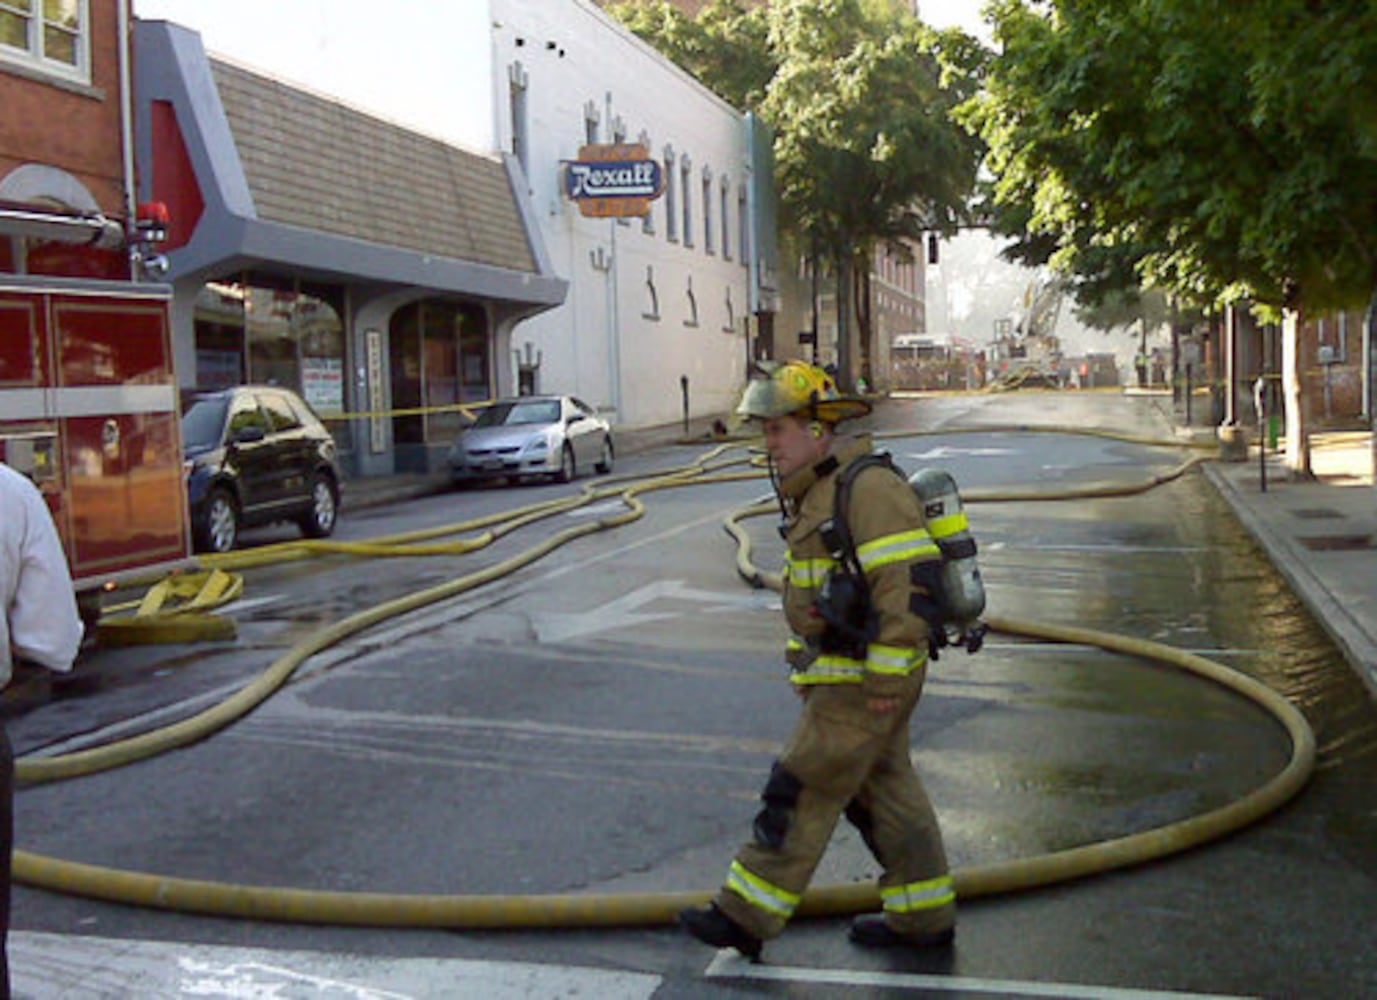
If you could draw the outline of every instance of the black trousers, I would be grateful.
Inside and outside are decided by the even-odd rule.
[[[10,1000],[10,984],[7,951],[7,939],[10,921],[10,897],[13,831],[14,765],[12,749],[2,723],[0,723],[0,1000]]]

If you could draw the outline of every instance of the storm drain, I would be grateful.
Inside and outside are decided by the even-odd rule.
[[[1338,511],[1330,508],[1303,508],[1290,511],[1293,516],[1305,520],[1340,519],[1345,516]]]
[[[1363,534],[1359,535],[1301,536],[1298,540],[1305,546],[1312,551],[1364,551],[1373,549],[1373,540],[1371,535]]]

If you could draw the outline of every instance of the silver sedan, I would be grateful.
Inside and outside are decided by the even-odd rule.
[[[449,451],[448,460],[454,482],[459,483],[490,479],[548,476],[567,483],[582,470],[592,468],[601,473],[611,472],[614,454],[611,426],[586,404],[573,396],[529,396],[499,400],[483,408],[475,422],[463,431]]]

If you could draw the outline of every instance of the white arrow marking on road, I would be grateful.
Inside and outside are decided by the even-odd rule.
[[[622,1000],[649,1000],[664,982],[660,975],[564,965],[435,958],[413,958],[233,947],[174,942],[119,940],[35,932],[10,933],[11,974],[17,995],[85,1000],[196,997],[289,1000],[411,1000],[428,996],[461,1000],[528,1000],[532,997],[583,996]]]
[[[580,517],[597,516],[610,513],[626,511],[627,505],[619,499],[612,499],[600,503],[583,506],[565,512],[565,517]]]
[[[988,457],[1016,454],[1016,450],[1001,448],[963,448],[951,447],[943,445],[924,452],[907,453],[907,457],[922,461],[937,460],[959,456]]]
[[[649,622],[677,617],[684,613],[686,609],[663,612],[642,612],[638,610],[653,602],[663,599],[694,602],[733,608],[758,608],[763,605],[755,594],[731,594],[689,588],[683,580],[662,580],[653,582],[588,611],[575,613],[553,612],[533,615],[532,621],[538,642],[555,643],[604,631],[629,628]]]

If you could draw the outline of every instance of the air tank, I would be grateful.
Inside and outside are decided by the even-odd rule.
[[[942,552],[943,558],[936,601],[945,623],[953,625],[962,631],[977,620],[985,609],[985,591],[976,558],[977,546],[971,534],[956,482],[950,474],[940,469],[921,469],[907,479],[923,507],[928,531]]]

